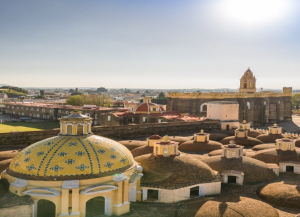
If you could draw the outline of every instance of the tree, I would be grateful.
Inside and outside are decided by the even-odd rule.
[[[295,107],[297,108],[295,109],[299,109],[300,103],[300,93],[295,93],[297,94],[293,94],[292,97],[292,106]]]
[[[108,90],[106,88],[102,87],[98,88],[97,87],[97,92],[107,92]]]
[[[14,92],[12,91],[16,92],[28,94],[28,91],[22,88],[11,86],[3,86],[1,87],[0,88],[1,89],[8,89],[9,91],[10,92]]]
[[[80,95],[76,95],[74,96],[73,96],[67,99],[66,102],[68,105],[73,105],[80,106],[84,104],[83,101],[82,96]]]
[[[45,97],[45,93],[44,90],[40,90],[40,94],[39,95],[44,98]]]
[[[68,105],[75,105],[79,106],[88,105],[93,105],[106,107],[110,107],[112,101],[110,97],[106,95],[88,95],[84,94],[82,95],[76,95],[69,98],[66,101]]]
[[[81,95],[84,93],[80,92],[74,92],[70,94],[72,95],[70,96]]]
[[[78,88],[76,86],[75,91],[75,93],[78,93]]]
[[[148,90],[146,90],[145,93],[150,93],[150,91]]]
[[[162,91],[158,96],[159,99],[163,99],[166,98],[164,93]]]
[[[76,91],[74,89],[70,89],[69,92],[70,93],[74,93]]]

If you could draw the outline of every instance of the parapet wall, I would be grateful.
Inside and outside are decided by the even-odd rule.
[[[285,90],[290,88],[283,88],[284,92],[281,93],[277,92],[263,91],[265,92],[250,93],[230,92],[224,92],[226,93],[219,92],[201,93],[203,92],[189,93],[184,93],[172,92],[168,93],[167,97],[170,98],[176,98],[195,99],[199,98],[202,99],[218,99],[243,98],[261,98],[276,97],[291,96],[292,92]]]
[[[165,135],[174,133],[192,131],[193,133],[198,132],[202,129],[206,130],[215,129],[220,129],[219,120],[204,120],[206,121],[182,122],[176,122],[153,124],[125,125],[121,126],[102,127],[100,126],[93,127],[92,131],[96,135],[98,135],[110,138],[131,138],[139,136],[148,135],[158,134],[162,136]],[[20,146],[20,148],[24,147],[44,139],[49,138],[55,136],[59,134],[59,129],[52,129],[54,130],[36,131],[24,132],[4,133],[0,133],[0,148],[6,146]]]

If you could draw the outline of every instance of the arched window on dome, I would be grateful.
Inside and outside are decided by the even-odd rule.
[[[72,135],[72,127],[73,129],[72,125],[67,125],[67,133],[68,135]]]
[[[86,134],[91,133],[91,124],[89,123],[83,126],[83,134]]]
[[[84,134],[84,130],[83,132],[84,128],[82,124],[78,124],[77,127],[77,135],[83,135]]]

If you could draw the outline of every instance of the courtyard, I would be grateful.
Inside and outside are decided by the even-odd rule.
[[[33,131],[39,131],[57,128],[59,128],[59,124],[58,122],[50,121],[36,120],[32,120],[25,122],[17,121],[19,122],[12,122],[13,119],[10,116],[6,115],[0,115],[0,125],[0,133],[18,132]]]

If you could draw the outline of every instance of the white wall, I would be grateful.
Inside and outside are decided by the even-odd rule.
[[[294,163],[290,162],[292,163],[286,162],[280,162],[279,165],[279,171],[282,172],[286,172],[286,166],[294,166],[294,173],[299,174],[300,174],[300,164]]]
[[[215,103],[211,103],[209,102],[207,106],[207,118],[212,119],[216,119],[222,121],[238,120],[239,110],[239,104],[231,104]]]
[[[195,185],[190,186],[173,190],[165,189],[152,188],[142,187],[143,191],[143,193],[147,191],[147,189],[150,189],[159,190],[159,202],[166,203],[172,203],[184,200],[190,199],[190,189],[197,186],[201,186],[202,191],[204,188],[204,196],[216,195],[221,193],[221,182],[219,181],[220,182],[207,183]],[[145,200],[146,196],[145,198],[143,194],[143,200]]]

